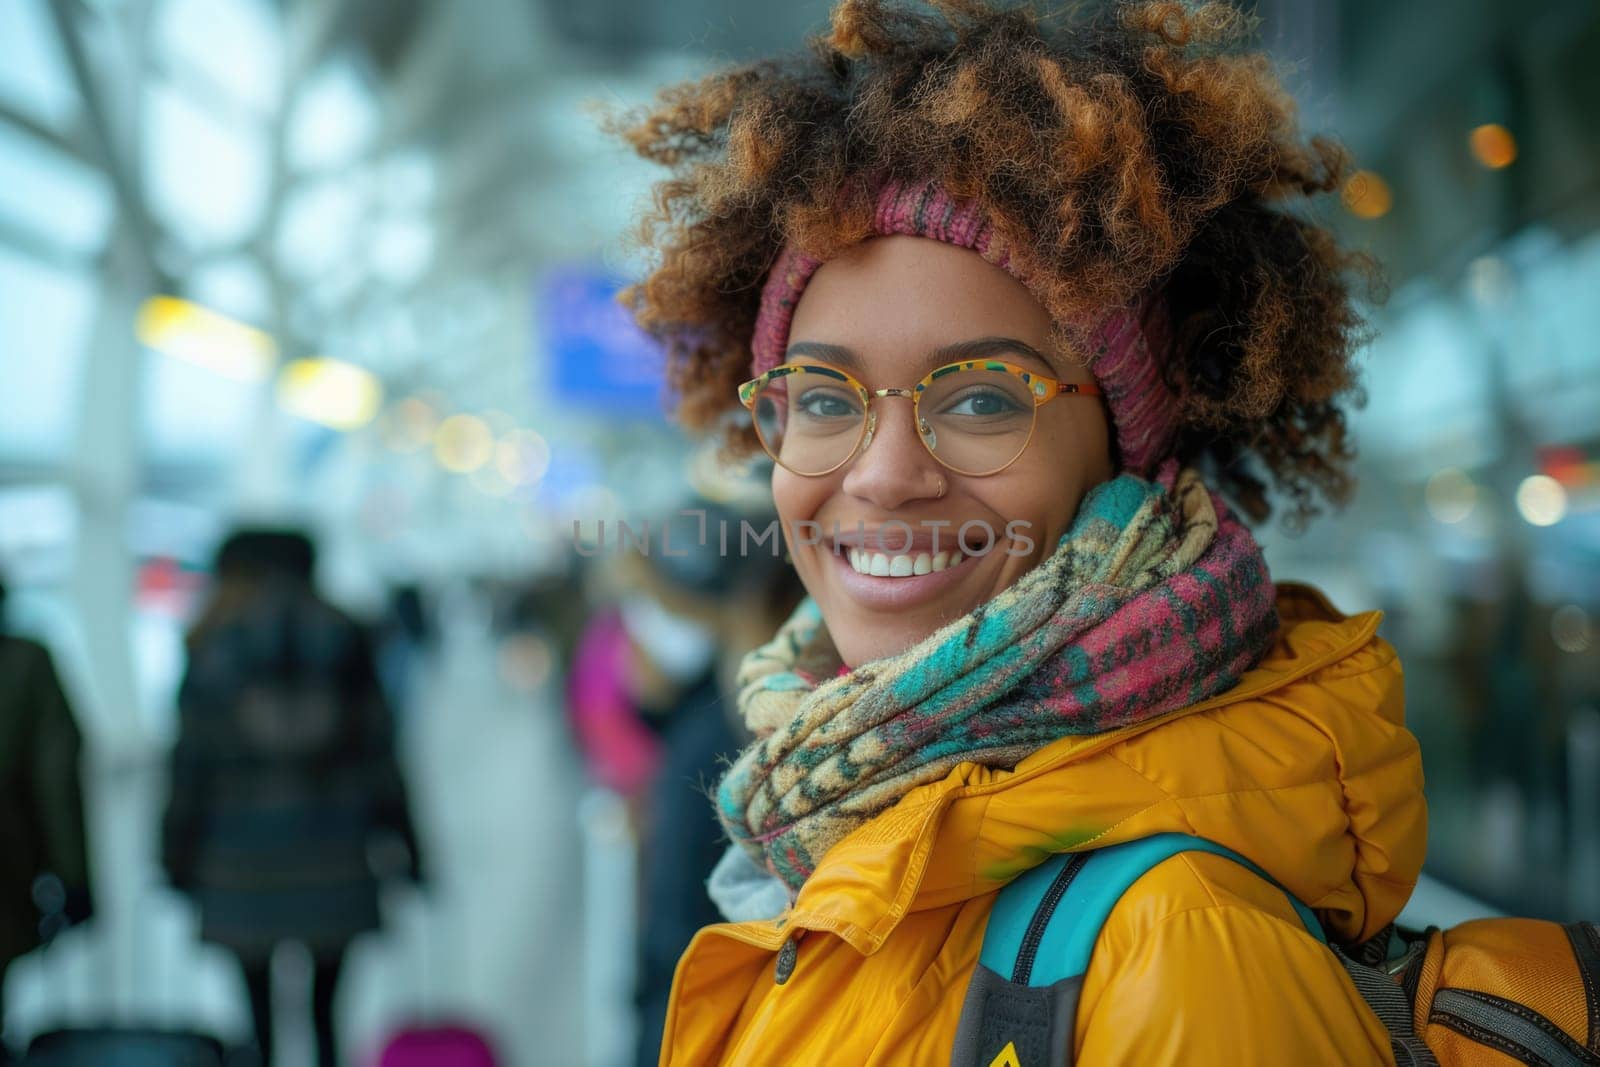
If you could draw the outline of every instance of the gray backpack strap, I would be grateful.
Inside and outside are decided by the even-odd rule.
[[[1371,966],[1354,960],[1333,942],[1329,946],[1350,977],[1358,993],[1383,1024],[1390,1037],[1391,1047],[1398,1067],[1439,1067],[1437,1058],[1415,1029],[1411,997],[1388,969]],[[1404,957],[1390,965],[1397,974],[1420,962],[1420,954],[1425,951],[1427,942],[1426,937],[1412,944]]]
[[[1018,984],[980,964],[974,973],[963,1006],[950,1062],[955,1067],[1070,1067],[1074,1059],[1074,1027],[1083,975],[1068,977],[1048,986],[1036,987]]]
[[[1065,1067],[1073,1061],[1073,1035],[1083,971],[1057,957],[1046,957],[1044,967],[1034,967],[1038,947],[1065,894],[1092,854],[1058,854],[1009,883],[998,895],[987,924],[981,957],[969,983],[952,1049],[951,1067]],[[1071,917],[1081,921],[1081,911]]]

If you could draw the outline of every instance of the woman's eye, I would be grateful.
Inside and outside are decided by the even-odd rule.
[[[1003,393],[990,390],[979,390],[965,394],[944,410],[945,414],[983,417],[1009,414],[1019,410],[1016,402]]]
[[[853,417],[858,414],[858,405],[854,400],[833,390],[811,389],[799,396],[796,406],[804,414],[817,418],[836,418]]]

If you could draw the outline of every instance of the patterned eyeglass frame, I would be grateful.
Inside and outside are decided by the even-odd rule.
[[[756,396],[769,382],[789,375],[814,373],[847,384],[858,393],[867,415],[854,445],[839,463],[821,472],[805,473],[791,469],[774,453],[756,424],[757,437],[775,462],[801,477],[825,477],[847,464],[870,445],[876,422],[876,409],[872,402],[876,398],[895,396],[912,400],[918,438],[930,455],[946,469],[966,477],[987,477],[1004,471],[1025,452],[1037,427],[1037,409],[1062,395],[1102,397],[1102,390],[1095,384],[1062,382],[1001,360],[976,359],[953,362],[934,369],[910,389],[888,388],[871,391],[845,371],[822,362],[801,362],[781,364],[740,385],[738,395],[741,405],[750,411],[754,424]],[[940,456],[928,440],[931,430],[918,409],[919,397],[938,377],[973,369],[1003,372],[1021,380],[1033,398],[1034,414],[1028,437],[1011,460],[993,470],[979,474],[958,470]]]

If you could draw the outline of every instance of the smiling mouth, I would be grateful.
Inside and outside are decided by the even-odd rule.
[[[918,576],[949,569],[959,565],[970,557],[959,551],[922,552],[911,554],[894,554],[877,552],[851,547],[846,554],[850,566],[857,573],[870,576],[898,578]]]

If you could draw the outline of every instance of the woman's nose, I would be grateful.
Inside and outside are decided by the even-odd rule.
[[[945,477],[941,466],[926,449],[916,433],[911,402],[903,398],[890,397],[876,399],[866,439],[848,467],[842,485],[844,491],[868,501],[885,510],[893,510],[912,500],[937,497]]]

